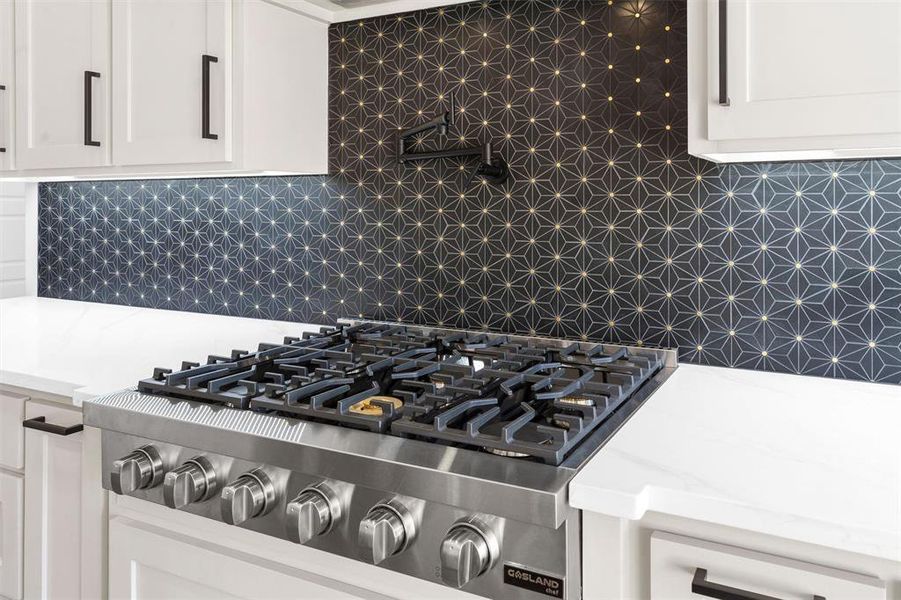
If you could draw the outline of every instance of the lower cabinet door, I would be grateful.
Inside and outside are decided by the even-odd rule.
[[[745,549],[658,531],[651,535],[651,599],[656,600],[699,600],[703,598],[777,598],[787,600],[886,600],[885,583],[874,577]]]
[[[20,600],[22,596],[22,547],[23,525],[23,481],[21,476],[0,472],[0,598],[12,600]]]
[[[384,597],[360,592],[348,585],[285,566],[272,564],[253,556],[205,541],[182,536],[122,517],[113,517],[109,525],[109,600],[221,600],[230,599],[253,600],[321,600]]]
[[[25,496],[27,500],[24,511],[24,597],[58,600],[78,600],[81,595],[81,551],[82,433],[76,430],[82,419],[81,411],[75,409],[29,401],[25,408],[26,423],[30,420],[49,430],[23,428],[25,433]]]

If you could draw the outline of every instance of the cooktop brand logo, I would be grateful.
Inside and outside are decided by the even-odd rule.
[[[564,594],[564,579],[562,578],[537,572],[521,566],[510,563],[504,565],[504,583],[540,593],[557,598],[562,598]]]

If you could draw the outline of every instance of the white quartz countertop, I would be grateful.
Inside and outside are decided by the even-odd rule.
[[[92,397],[136,385],[139,380],[150,377],[154,367],[178,368],[185,359],[203,363],[210,354],[228,355],[232,349],[255,350],[260,342],[280,342],[286,335],[299,336],[303,331],[319,329],[314,325],[118,306],[31,297],[0,299],[0,384],[18,387],[71,398],[76,405]]]
[[[577,508],[629,519],[640,519],[647,510],[676,515],[889,559],[901,562],[901,387],[681,364],[670,378],[570,483],[570,502]],[[178,367],[183,360],[204,361],[210,353],[227,354],[233,349],[255,350],[259,341],[273,341],[319,328],[312,325],[35,298],[0,299],[0,383],[72,398],[75,403],[127,387],[152,374],[153,367]]]
[[[672,376],[570,483],[570,503],[580,509],[636,521],[650,511],[709,522],[901,562],[901,386],[886,385],[681,364]]]

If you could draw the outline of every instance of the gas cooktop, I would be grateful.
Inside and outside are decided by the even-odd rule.
[[[492,599],[527,600],[545,595],[566,600],[581,599],[581,517],[567,502],[569,481],[676,368],[676,352],[550,339],[368,322],[348,322],[224,356],[210,355],[204,363],[185,362],[178,369],[158,368],[137,387],[85,402],[85,426],[101,430],[103,486],[110,491],[355,560]]]
[[[666,364],[666,351],[486,333],[477,333],[392,324],[364,322],[342,324],[274,343],[261,344],[256,352],[233,350],[229,356],[210,355],[204,364],[186,361],[177,370],[158,368],[137,386],[140,392],[222,405],[255,412],[270,413],[436,443],[476,449],[498,455],[558,465]]]

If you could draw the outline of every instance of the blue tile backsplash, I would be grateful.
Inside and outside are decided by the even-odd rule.
[[[328,324],[346,316],[679,348],[684,361],[901,384],[901,160],[717,165],[690,157],[686,152],[685,2],[543,2],[493,0],[332,26],[330,33],[330,176],[46,183],[40,186],[39,294],[48,297]],[[511,166],[512,180],[498,187],[472,180],[473,161],[456,159],[403,167],[393,160],[397,129],[425,122],[442,110],[453,91],[460,111],[449,143],[469,144],[490,139]],[[430,137],[419,148],[435,148]]]

